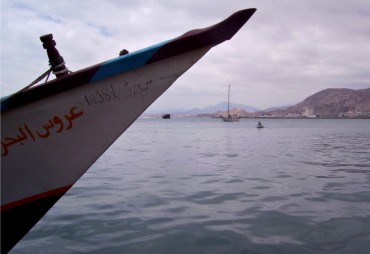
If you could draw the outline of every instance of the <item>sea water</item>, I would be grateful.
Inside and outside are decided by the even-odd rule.
[[[370,120],[280,119],[262,119],[263,129],[256,129],[257,119],[242,119],[236,123],[223,123],[221,119],[203,118],[174,118],[169,120],[157,119],[138,119],[106,152],[77,183],[18,244],[10,253],[169,253],[322,253],[369,253],[370,247]]]

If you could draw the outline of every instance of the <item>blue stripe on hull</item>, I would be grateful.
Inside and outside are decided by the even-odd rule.
[[[93,77],[91,81],[92,82],[100,80],[134,69],[144,66],[148,61],[163,45],[167,44],[170,40],[169,40],[135,52],[110,60],[102,64]]]

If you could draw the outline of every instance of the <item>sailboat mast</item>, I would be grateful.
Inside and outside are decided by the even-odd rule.
[[[229,84],[228,97],[228,117],[230,115],[229,111],[229,107],[230,95],[230,86]]]

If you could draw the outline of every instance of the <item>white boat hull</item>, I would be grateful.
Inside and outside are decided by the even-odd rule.
[[[238,117],[222,117],[223,121],[226,122],[239,122],[240,118]]]
[[[2,235],[1,252],[6,253],[23,237],[44,214],[57,202],[120,135],[164,92],[185,72],[201,58],[210,48],[231,38],[248,20],[256,10],[249,9],[235,13],[227,19],[211,27],[191,31],[177,38],[88,68],[32,88],[27,87],[19,92],[1,100],[1,217]]]
[[[7,114],[2,118],[2,140],[16,139],[22,134],[20,128],[27,135],[25,139],[11,145],[2,144],[2,154],[7,153],[2,159],[3,176],[2,181],[2,205],[11,206],[12,202],[19,202],[23,199],[61,188],[69,188],[96,160],[136,119],[143,112],[187,70],[210,49],[208,48],[195,51],[152,64],[145,67],[93,83],[86,87],[80,87],[34,103],[26,108],[15,109]],[[67,120],[74,115],[78,116],[74,120]],[[45,175],[52,167],[54,172]],[[13,184],[18,183],[18,188],[14,189]],[[54,126],[50,128],[46,125]],[[67,129],[70,124],[71,128]]]

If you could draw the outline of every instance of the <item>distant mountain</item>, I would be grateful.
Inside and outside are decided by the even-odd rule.
[[[289,114],[302,114],[303,111],[307,109],[312,109],[314,115],[338,115],[342,113],[346,113],[350,112],[355,113],[365,113],[370,112],[370,88],[357,90],[349,89],[343,89],[331,88],[323,90],[308,97],[303,101],[293,106],[288,107],[282,110],[278,110],[273,113],[278,114]]]
[[[174,115],[185,115],[192,116],[204,114],[209,114],[214,113],[220,111],[227,111],[227,102],[222,102],[215,105],[213,105],[207,106],[201,109],[197,108],[195,108],[188,110],[182,110],[184,109],[178,110],[173,109],[171,110],[167,110],[166,113],[170,113]],[[233,108],[240,109],[250,112],[256,112],[260,110],[256,108],[251,106],[240,104],[234,103],[230,103],[230,110],[235,109]]]
[[[144,115],[160,115],[168,113],[176,112],[180,112],[187,111],[187,109],[183,108],[175,108],[163,110],[164,109],[154,109],[154,110],[149,108],[149,109],[146,110],[148,111],[145,111]]]
[[[285,110],[289,107],[293,105],[288,105],[290,106],[284,106],[274,107],[268,108],[262,111],[267,112],[268,112],[280,110]]]
[[[182,111],[172,112],[172,114],[194,115],[205,114],[214,113],[220,111],[227,111],[227,102],[221,102],[215,105],[207,106],[202,109],[195,108],[190,110],[184,111]],[[250,112],[254,112],[259,111],[257,108],[251,106],[240,104],[234,103],[230,103],[230,110],[235,109],[233,108],[240,109]]]
[[[204,113],[209,113],[219,111],[226,111],[227,109],[227,102],[222,102],[213,106],[208,106],[203,109]],[[230,103],[230,110],[235,108],[244,110],[248,112],[255,112],[259,111],[259,109],[252,106],[240,104],[234,103]]]
[[[331,88],[323,90],[312,95],[296,105],[272,108],[262,111],[260,111],[254,107],[241,104],[230,103],[230,114],[236,114],[242,117],[249,117],[266,115],[275,116],[297,115],[301,116],[304,111],[312,115],[329,116],[337,117],[341,115],[350,117],[353,116],[370,116],[370,88],[358,90]],[[173,115],[184,116],[211,116],[216,117],[227,112],[227,102],[222,102],[217,104],[200,109],[196,108],[189,110],[178,109],[168,110],[165,112],[159,112],[155,114],[157,115],[164,113],[169,113]],[[150,115],[154,113],[146,113]]]

